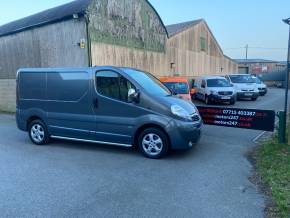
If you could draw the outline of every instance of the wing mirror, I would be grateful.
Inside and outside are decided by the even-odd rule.
[[[139,101],[139,92],[132,88],[131,87],[128,91],[128,101],[130,102],[134,102],[138,103]]]
[[[194,88],[193,87],[190,91],[190,94],[193,95],[196,93],[196,89]]]

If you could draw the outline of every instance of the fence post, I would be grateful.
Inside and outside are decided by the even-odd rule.
[[[279,120],[279,124],[278,135],[278,139],[280,144],[285,143],[286,143],[286,141],[285,136],[286,138],[285,131],[285,127],[284,123],[285,117],[285,112],[283,111],[279,111],[279,116],[278,114]]]

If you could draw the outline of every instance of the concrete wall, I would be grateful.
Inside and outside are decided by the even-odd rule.
[[[15,81],[16,73],[19,68],[34,67],[45,67],[88,66],[88,55],[87,48],[81,49],[78,44],[82,38],[86,40],[86,30],[84,20],[69,20],[41,27],[2,37],[0,37],[0,110],[4,110],[15,111]]]
[[[0,79],[0,111],[14,112],[15,111],[16,101],[16,83],[15,79]]]

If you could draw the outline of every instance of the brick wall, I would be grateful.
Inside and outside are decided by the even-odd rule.
[[[16,83],[15,79],[0,79],[0,111],[15,112],[16,104]]]

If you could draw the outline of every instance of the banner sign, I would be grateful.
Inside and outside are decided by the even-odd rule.
[[[275,125],[275,111],[269,110],[244,109],[232,108],[209,107],[201,106],[197,106],[200,114],[203,120],[204,124],[221,126],[239,128],[259,130],[270,131],[274,131]]]

